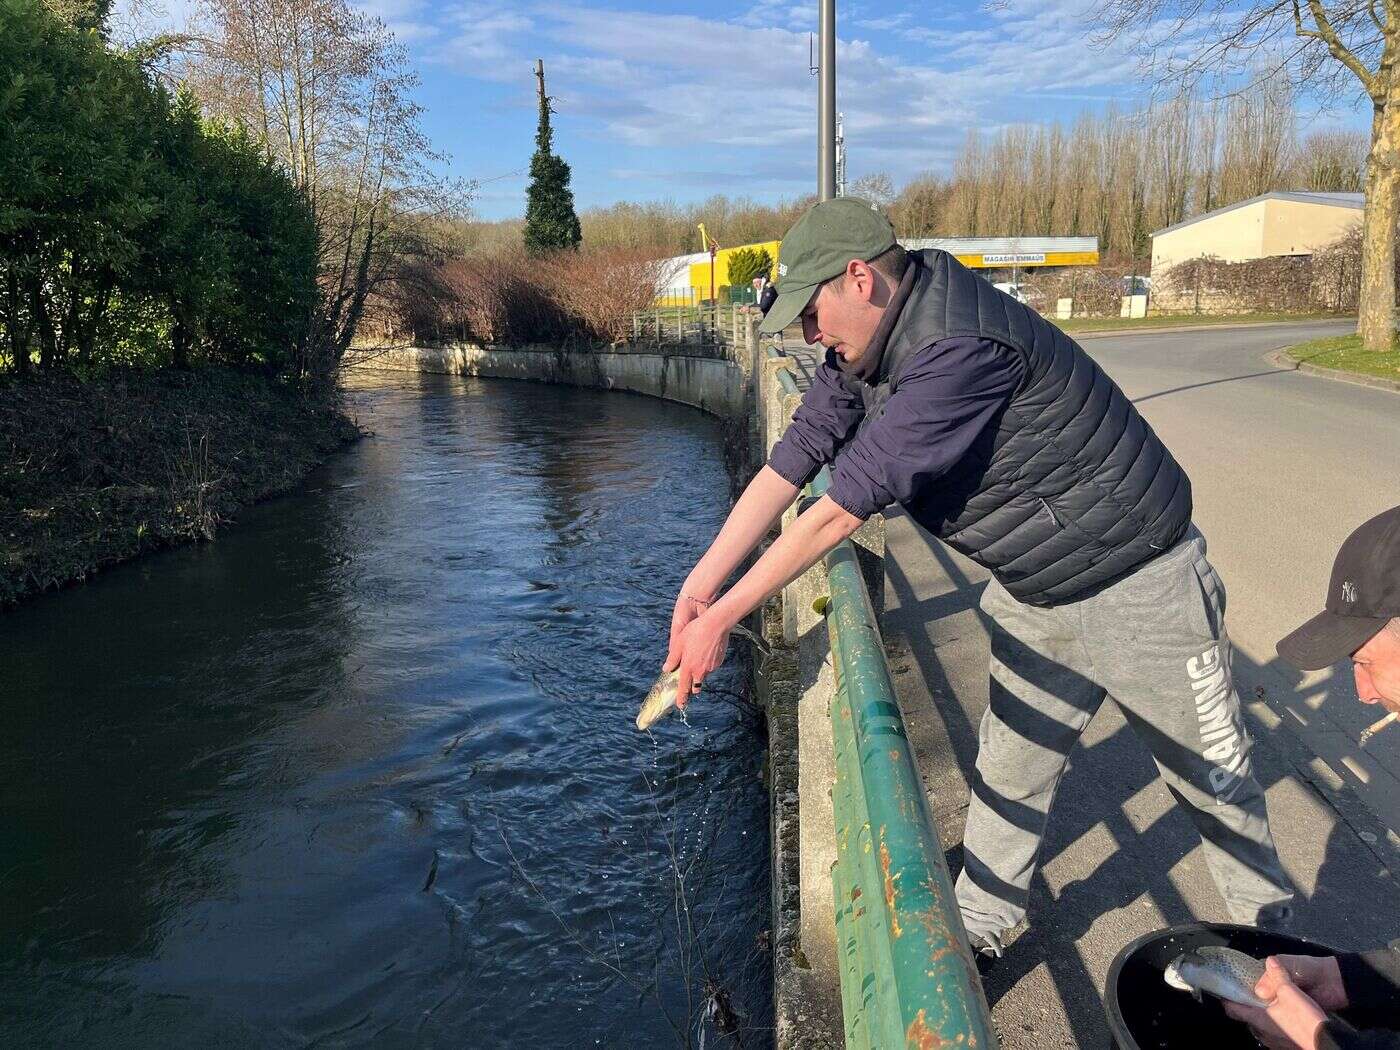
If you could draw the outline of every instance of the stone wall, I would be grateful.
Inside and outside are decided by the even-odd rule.
[[[507,348],[466,344],[442,348],[413,347],[365,353],[364,366],[382,369],[524,380],[639,393],[687,404],[726,419],[747,418],[751,412],[748,389],[748,354],[734,354],[738,360],[677,354],[560,349],[541,346]]]

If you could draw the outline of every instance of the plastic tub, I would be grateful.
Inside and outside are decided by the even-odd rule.
[[[1233,1050],[1257,1050],[1258,1045],[1248,1027],[1227,1017],[1218,999],[1206,994],[1199,1003],[1191,994],[1168,986],[1163,977],[1164,968],[1182,952],[1206,945],[1223,945],[1262,959],[1273,954],[1333,955],[1337,950],[1300,938],[1235,924],[1187,924],[1143,935],[1125,946],[1112,961],[1107,977],[1104,999],[1108,1025],[1118,1050]]]

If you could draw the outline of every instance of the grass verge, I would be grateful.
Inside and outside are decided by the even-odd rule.
[[[1047,318],[1067,333],[1122,330],[1128,331],[1166,327],[1235,324],[1286,323],[1344,319],[1346,315],[1323,313],[1306,314],[1264,313],[1225,315],[1188,314],[1155,315],[1139,319],[1115,318],[1081,318],[1061,321]]]
[[[1352,335],[1314,340],[1288,349],[1287,354],[1297,362],[1356,375],[1378,377],[1400,382],[1400,348],[1382,352],[1368,351],[1362,348],[1360,335]]]
[[[102,568],[157,548],[212,538],[217,528],[249,503],[290,490],[334,450],[359,434],[338,406],[312,403],[298,390],[264,376],[220,368],[194,370],[124,371],[84,383],[66,375],[0,382],[0,607],[86,577]]]

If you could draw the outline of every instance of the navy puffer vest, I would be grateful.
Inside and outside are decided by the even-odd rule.
[[[1121,390],[1072,339],[1028,308],[975,275],[947,253],[937,249],[914,253],[921,268],[870,383],[859,383],[869,419],[877,418],[899,383],[904,366],[917,351],[947,337],[972,336],[996,341],[1020,354],[1025,364],[1023,380],[1003,413],[957,467],[906,507],[923,527],[991,571],[1016,599],[1046,607],[1083,597],[1119,579],[1182,539],[1191,522],[1192,502],[1189,478]]]

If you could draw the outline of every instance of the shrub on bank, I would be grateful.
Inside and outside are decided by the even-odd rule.
[[[284,374],[304,373],[301,353],[317,298],[317,234],[309,203],[247,134],[205,122],[189,95],[173,96],[130,55],[108,49],[99,33],[77,31],[45,4],[24,0],[0,0],[0,62],[10,87],[0,97],[0,291],[0,367],[18,374],[64,368],[92,376],[113,365],[182,366],[201,361],[259,365]]]
[[[1119,316],[1123,284],[1122,275],[1133,272],[1122,264],[1109,263],[1096,267],[1074,267],[1051,271],[1037,270],[1028,275],[1022,283],[1033,305],[1046,316],[1053,316],[1059,298],[1072,298],[1074,315],[1078,317]]]
[[[534,260],[518,249],[474,254],[461,258],[417,262],[406,268],[377,303],[373,326],[364,333],[365,341],[407,339],[424,344],[459,342],[511,345],[534,343],[617,343],[630,336],[632,314],[652,306],[661,264],[647,253],[623,248],[559,253]]]
[[[1359,302],[1362,244],[1360,224],[1356,225],[1341,239],[1308,255],[1273,257],[1231,263],[1210,255],[1185,261],[1169,269],[1155,294],[1155,307],[1200,313],[1305,312],[1355,313]],[[1400,258],[1395,275],[1400,281]]]

